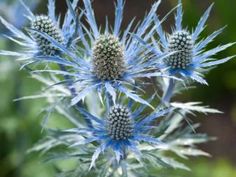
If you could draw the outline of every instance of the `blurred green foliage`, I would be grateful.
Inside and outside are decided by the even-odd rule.
[[[30,78],[26,71],[18,71],[19,66],[13,59],[0,57],[0,152],[0,177],[48,177],[55,176],[55,171],[62,166],[68,168],[74,162],[55,165],[48,163],[42,163],[42,157],[38,154],[27,154],[27,150],[44,135],[40,125],[42,120],[40,115],[41,109],[45,106],[45,102],[41,100],[33,100],[14,102],[12,101],[16,98],[36,93],[41,90],[41,85],[37,82]],[[236,148],[235,136],[236,128],[236,99],[236,62],[233,60],[210,72],[207,76],[210,86],[208,87],[197,85],[197,89],[188,92],[180,98],[184,100],[202,101],[218,108],[227,113],[218,119],[212,119],[220,124],[213,124],[209,123],[211,118],[202,121],[204,128],[200,130],[209,133],[217,131],[221,134],[227,133],[220,130],[221,122],[224,122],[226,127],[231,128],[233,133],[222,135],[227,140],[220,139],[213,143],[210,149],[206,144],[206,150],[211,153],[214,153],[214,158],[210,159],[202,158],[186,160],[192,171],[188,172],[176,170],[169,170],[163,171],[153,170],[153,175],[159,175],[165,177],[236,177],[236,156],[230,152],[235,152],[227,149]],[[225,32],[216,39],[212,45],[217,45],[236,40],[236,32],[235,14],[236,0],[215,0],[215,7],[204,34],[209,34],[220,27],[229,24]],[[197,22],[197,20],[210,3],[209,1],[199,0],[184,0],[185,18],[185,23],[193,27]],[[52,124],[58,126],[68,123],[61,117],[55,116],[50,121],[49,125]],[[172,0],[164,1],[167,10],[176,5],[176,1]],[[11,44],[0,38],[0,48],[5,48],[12,47]],[[235,47],[230,48],[221,56],[234,55],[236,51]],[[139,1],[134,5],[139,6]]]
[[[192,170],[193,171],[187,172],[189,171],[175,170],[168,170],[159,172],[154,170],[153,172],[153,176],[155,176],[155,174],[159,174],[160,176],[161,177],[190,177],[188,176],[195,177],[236,177],[236,172],[235,168],[231,163],[224,159],[220,159],[216,161],[209,163],[210,162],[206,159],[198,159],[200,160],[196,160],[192,161],[190,166]]]

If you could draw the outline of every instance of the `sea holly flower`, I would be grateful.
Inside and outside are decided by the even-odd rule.
[[[183,28],[182,23],[183,12],[182,9],[182,4],[181,0],[179,0],[179,4],[177,8],[177,13],[175,17],[175,26],[171,34],[166,34],[162,29],[159,18],[155,16],[154,20],[156,27],[156,31],[160,38],[160,46],[162,47],[162,51],[157,47],[155,51],[156,54],[159,55],[166,52],[172,52],[173,54],[166,58],[164,58],[158,66],[165,71],[166,71],[171,75],[175,75],[180,76],[185,78],[189,78],[202,84],[207,84],[206,80],[202,77],[203,75],[201,71],[210,67],[213,67],[226,62],[233,58],[233,56],[217,60],[214,56],[218,53],[226,49],[235,43],[231,43],[220,46],[214,48],[209,50],[205,50],[205,47],[211,42],[222,32],[224,28],[219,29],[204,39],[199,39],[199,36],[204,29],[207,18],[208,18],[213,5],[209,7],[201,18],[196,28],[191,32],[187,29]],[[158,45],[153,39],[154,45]]]
[[[135,102],[131,101],[130,100],[129,104],[125,104],[121,103],[113,105],[108,104],[106,107],[106,110],[103,116],[99,117],[91,114],[85,109],[81,107],[78,109],[83,116],[91,121],[93,125],[93,128],[77,128],[65,130],[65,132],[85,137],[85,141],[80,141],[70,142],[72,143],[71,147],[75,147],[91,143],[97,142],[98,146],[94,153],[92,157],[91,164],[90,168],[94,166],[97,159],[101,153],[108,153],[108,154],[112,151],[114,158],[118,163],[122,160],[125,160],[127,156],[130,152],[133,152],[137,160],[141,160],[141,153],[138,148],[139,143],[148,143],[158,145],[163,143],[157,138],[149,134],[151,130],[156,128],[156,126],[152,126],[153,122],[159,118],[168,114],[171,110],[171,108],[165,108],[158,111],[156,110],[148,115],[144,116],[142,113],[147,106],[148,105],[142,105],[136,106]],[[153,99],[152,97],[149,101]]]
[[[160,0],[154,4],[149,12],[141,23],[132,32],[133,21],[129,24],[125,30],[121,32],[121,27],[124,5],[123,0],[117,0],[115,11],[115,20],[113,29],[109,29],[110,24],[107,21],[104,30],[99,30],[98,24],[96,22],[92,5],[90,0],[83,0],[85,8],[83,12],[88,23],[89,27],[80,22],[78,29],[80,40],[80,44],[76,56],[69,53],[67,58],[78,62],[67,72],[55,71],[48,71],[61,74],[75,77],[75,88],[78,88],[77,95],[72,100],[72,105],[76,104],[81,100],[83,100],[93,89],[101,98],[103,93],[108,94],[112,99],[114,103],[118,92],[122,93],[138,102],[149,105],[149,103],[137,95],[133,90],[140,90],[140,86],[136,82],[138,78],[157,76],[162,76],[162,74],[154,68],[154,61],[148,59],[150,56],[150,51],[147,51],[145,47],[141,44],[133,34],[138,37],[146,41],[151,38],[153,31],[148,31],[152,23],[154,15],[160,3]],[[58,44],[55,40],[51,42]]]
[[[0,53],[2,55],[17,57],[17,59],[21,60],[25,60],[27,61],[23,66],[33,63],[45,61],[55,62],[57,63],[64,62],[60,60],[59,56],[60,51],[57,46],[53,46],[50,41],[42,35],[47,35],[55,40],[59,43],[59,47],[63,48],[65,50],[72,44],[73,44],[76,39],[76,24],[74,16],[72,13],[72,9],[76,7],[78,0],[73,0],[72,4],[67,1],[69,7],[67,11],[61,29],[60,26],[60,18],[57,17],[55,13],[55,0],[48,0],[48,15],[34,15],[32,11],[27,7],[25,3],[21,0],[20,2],[25,9],[27,13],[26,17],[30,22],[30,27],[25,31],[18,29],[14,26],[7,22],[4,18],[0,17],[1,23],[9,30],[10,30],[13,36],[6,36],[11,40],[17,44],[22,47],[22,50],[18,52],[1,50]]]
[[[80,107],[78,110],[84,118],[91,120],[93,128],[85,126],[84,123],[78,122],[79,118],[79,114],[75,114],[75,112],[67,108],[64,103],[60,101],[60,111],[72,123],[75,128],[69,129],[66,127],[59,129],[49,129],[47,136],[31,149],[31,151],[39,151],[45,153],[45,161],[54,161],[72,159],[76,162],[76,169],[70,170],[68,176],[81,174],[84,171],[89,174],[107,176],[121,173],[131,175],[140,176],[140,172],[144,172],[143,176],[150,176],[150,170],[157,167],[164,168],[164,170],[173,169],[179,169],[190,170],[189,168],[177,160],[178,159],[198,156],[209,156],[209,154],[197,148],[198,143],[204,143],[212,139],[205,134],[198,133],[192,129],[198,129],[199,125],[198,123],[186,127],[186,118],[190,115],[195,115],[195,113],[219,113],[219,111],[210,108],[206,106],[201,106],[199,102],[179,103],[171,103],[172,108],[168,108],[150,113],[146,112],[148,106],[138,104],[131,101],[127,103],[127,99],[120,101],[115,105],[108,105],[100,108],[105,108],[105,113],[101,114],[93,114],[85,109]],[[89,167],[97,166],[89,171]],[[173,154],[177,155],[177,159],[174,158]],[[148,100],[154,100],[154,97]]]

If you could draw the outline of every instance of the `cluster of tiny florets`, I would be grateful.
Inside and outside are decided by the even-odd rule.
[[[128,139],[133,133],[133,122],[131,118],[129,110],[125,107],[120,105],[116,105],[110,109],[110,111],[107,117],[107,127],[108,133],[111,138],[115,140],[121,140]]]
[[[107,35],[101,35],[96,41],[93,47],[93,62],[94,72],[97,77],[102,80],[110,80],[119,79],[125,71],[124,50],[121,44],[120,43],[118,38],[110,34],[105,34]]]
[[[191,63],[192,59],[193,42],[190,34],[186,31],[178,31],[174,33],[169,37],[169,41],[168,51],[171,52],[177,52],[165,59],[165,63],[170,67],[173,69],[184,69]]]
[[[31,28],[35,30],[39,31],[48,35],[60,43],[63,43],[63,38],[60,30],[48,16],[41,15],[35,17],[31,24]],[[43,55],[47,55],[51,56],[55,55],[58,51],[59,50],[55,47],[51,45],[50,41],[49,41],[42,36],[36,32],[33,32],[32,34],[40,50],[40,51]]]

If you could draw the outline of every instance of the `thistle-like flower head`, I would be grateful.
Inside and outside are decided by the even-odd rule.
[[[175,28],[171,34],[166,35],[161,26],[161,21],[156,16],[154,19],[156,31],[160,38],[160,44],[163,48],[162,50],[158,49],[155,52],[157,56],[161,56],[166,53],[170,53],[169,57],[162,59],[158,65],[158,67],[166,71],[171,75],[180,76],[185,78],[189,78],[203,84],[207,84],[206,80],[202,77],[203,75],[202,70],[224,63],[234,57],[228,57],[218,60],[215,59],[214,55],[226,49],[235,43],[230,43],[225,45],[219,46],[209,50],[205,50],[205,47],[211,42],[222,32],[224,28],[219,29],[210,35],[206,38],[202,40],[199,39],[199,36],[204,29],[207,18],[208,18],[213,5],[209,7],[199,21],[197,26],[193,32],[188,31],[182,27],[182,19],[183,15],[182,8],[182,4],[181,0],[179,2],[177,9],[177,13],[175,19]],[[154,40],[154,45],[157,46],[156,42]]]
[[[71,10],[76,7],[78,0],[74,0],[71,4],[67,0],[69,7],[67,11],[62,25],[60,28],[60,19],[56,16],[55,9],[55,0],[48,0],[48,15],[34,15],[33,13],[22,0],[21,2],[22,6],[28,14],[25,14],[30,21],[30,26],[27,32],[18,29],[6,21],[4,18],[0,17],[0,22],[13,34],[14,38],[9,34],[9,38],[18,45],[22,46],[22,50],[18,52],[0,50],[0,54],[10,56],[16,57],[21,60],[25,60],[27,61],[23,66],[33,63],[40,62],[58,62],[58,59],[52,57],[58,56],[60,50],[67,51],[76,39],[76,27],[75,29],[76,24],[75,20],[72,16]]]
[[[121,25],[123,17],[124,1],[122,0],[117,0],[115,11],[115,18],[114,27],[111,29],[107,27],[111,26],[107,21],[105,30],[99,30],[100,28],[96,22],[94,15],[95,14],[92,8],[92,4],[90,0],[83,0],[85,9],[84,12],[86,20],[89,24],[88,28],[83,25],[78,25],[78,30],[81,41],[81,44],[78,52],[74,55],[68,54],[68,58],[69,58],[77,63],[68,73],[62,73],[70,76],[74,76],[75,80],[79,82],[77,87],[76,82],[74,87],[80,89],[72,101],[73,106],[83,99],[93,90],[100,95],[110,95],[114,103],[115,101],[117,92],[121,93],[138,102],[149,105],[149,103],[132,90],[134,89],[138,91],[142,88],[136,82],[138,78],[157,76],[161,76],[160,72],[155,69],[155,61],[147,59],[151,53],[139,40],[149,41],[153,33],[148,31],[151,26],[153,17],[161,1],[156,2],[152,7],[152,8],[141,23],[136,27],[134,31],[131,31],[133,23],[132,21],[123,32],[121,29]]]
[[[96,40],[94,45],[93,48],[93,60],[92,58],[93,64],[93,68],[96,75],[99,79],[104,80],[113,80],[118,79],[123,75],[125,71],[124,50],[121,44],[120,45],[119,39],[112,35],[108,34],[106,35],[102,35]]]
[[[141,152],[138,148],[138,144],[143,142],[152,144],[156,145],[163,144],[157,137],[150,136],[148,132],[153,129],[155,129],[155,126],[151,126],[151,123],[155,120],[169,113],[171,109],[156,110],[149,114],[150,115],[143,116],[142,113],[147,106],[140,104],[138,108],[133,101],[132,104],[127,105],[122,103],[114,105],[107,105],[106,112],[102,117],[93,115],[86,110],[82,108],[78,109],[85,118],[90,120],[93,126],[92,128],[81,129],[77,128],[69,130],[66,132],[77,133],[81,133],[79,134],[88,138],[83,142],[71,142],[73,143],[72,147],[79,145],[92,143],[97,141],[98,146],[92,157],[91,167],[93,167],[100,153],[110,153],[110,149],[113,153],[113,157],[109,156],[110,160],[114,157],[118,163],[121,159],[125,159],[129,153],[133,152],[137,159],[140,159]]]

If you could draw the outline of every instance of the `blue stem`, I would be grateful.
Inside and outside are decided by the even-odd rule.
[[[112,98],[112,96],[108,93],[106,91],[105,96],[105,100],[107,109],[107,113],[106,111],[107,114],[110,110],[111,106],[115,105],[114,104]]]
[[[75,97],[77,95],[76,92],[75,88],[73,86],[72,82],[70,81],[70,77],[66,75],[64,77],[67,82],[68,80],[67,84],[67,88],[68,87],[72,95],[72,97]],[[92,123],[90,119],[84,119],[88,127],[93,128],[93,127]],[[59,65],[59,66],[62,71],[66,71],[66,70],[65,66],[64,66],[60,64]],[[79,102],[75,105],[78,107],[81,107],[82,106],[81,102]]]
[[[64,77],[67,82],[67,86],[69,89],[73,97],[76,96],[76,91],[74,87],[73,86],[72,82],[69,81],[71,80],[70,77],[68,75],[64,75]],[[65,65],[64,67],[62,64],[59,64],[59,66],[62,71],[66,71]]]
[[[168,85],[168,86],[165,92],[164,93],[163,98],[162,99],[165,104],[168,104],[170,101],[173,95],[173,92],[175,87],[175,83],[174,79],[170,79]]]

